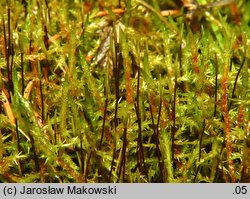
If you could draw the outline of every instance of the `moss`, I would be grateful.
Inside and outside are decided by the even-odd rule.
[[[134,1],[118,1],[113,4],[102,1],[73,1],[69,4],[66,0],[60,3],[56,0],[31,1],[20,1],[14,0],[1,2],[0,55],[0,106],[0,182],[245,182],[249,182],[249,76],[250,48],[249,1],[224,1],[225,5],[206,6],[210,1],[198,1],[201,6],[190,7],[180,2],[152,0],[152,4],[142,0]],[[166,11],[167,9],[175,9],[174,13]]]

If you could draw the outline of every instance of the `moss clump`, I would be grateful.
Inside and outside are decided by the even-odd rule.
[[[36,0],[25,1],[9,0],[1,2],[0,35],[1,56],[0,63],[0,182],[250,182],[249,109],[249,93],[250,37],[249,16],[250,3],[246,1],[222,1],[224,5],[206,6],[210,1],[198,1],[201,5],[191,5],[173,1],[120,1],[109,3],[102,1],[79,1]]]

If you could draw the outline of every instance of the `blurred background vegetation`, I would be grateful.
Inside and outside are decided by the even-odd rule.
[[[250,182],[250,109],[249,81],[250,57],[250,0],[224,0],[220,1],[206,0],[151,0],[117,0],[113,1],[75,0],[3,0],[0,4],[0,173],[0,182]]]

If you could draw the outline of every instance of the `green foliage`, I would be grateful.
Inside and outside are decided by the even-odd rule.
[[[0,2],[0,48],[0,174],[0,182],[250,182],[250,167],[249,108],[250,103],[249,86],[250,42],[249,11],[250,3],[244,0],[233,2],[231,6],[209,8],[199,7],[193,11],[193,17],[186,13],[181,4],[174,1],[123,1],[76,1],[39,0],[21,1],[14,0]],[[161,11],[167,9],[180,9],[180,16],[162,16]],[[212,1],[197,1],[203,5]]]

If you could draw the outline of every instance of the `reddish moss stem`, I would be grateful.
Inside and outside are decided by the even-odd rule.
[[[222,81],[222,88],[223,92],[222,97],[222,106],[223,114],[225,125],[224,134],[225,138],[225,142],[227,151],[227,156],[229,171],[229,173],[231,177],[231,181],[234,182],[235,182],[234,172],[234,168],[233,161],[231,158],[232,150],[233,150],[231,145],[230,136],[230,127],[229,116],[227,106],[227,73],[226,71],[228,70],[225,70]]]

